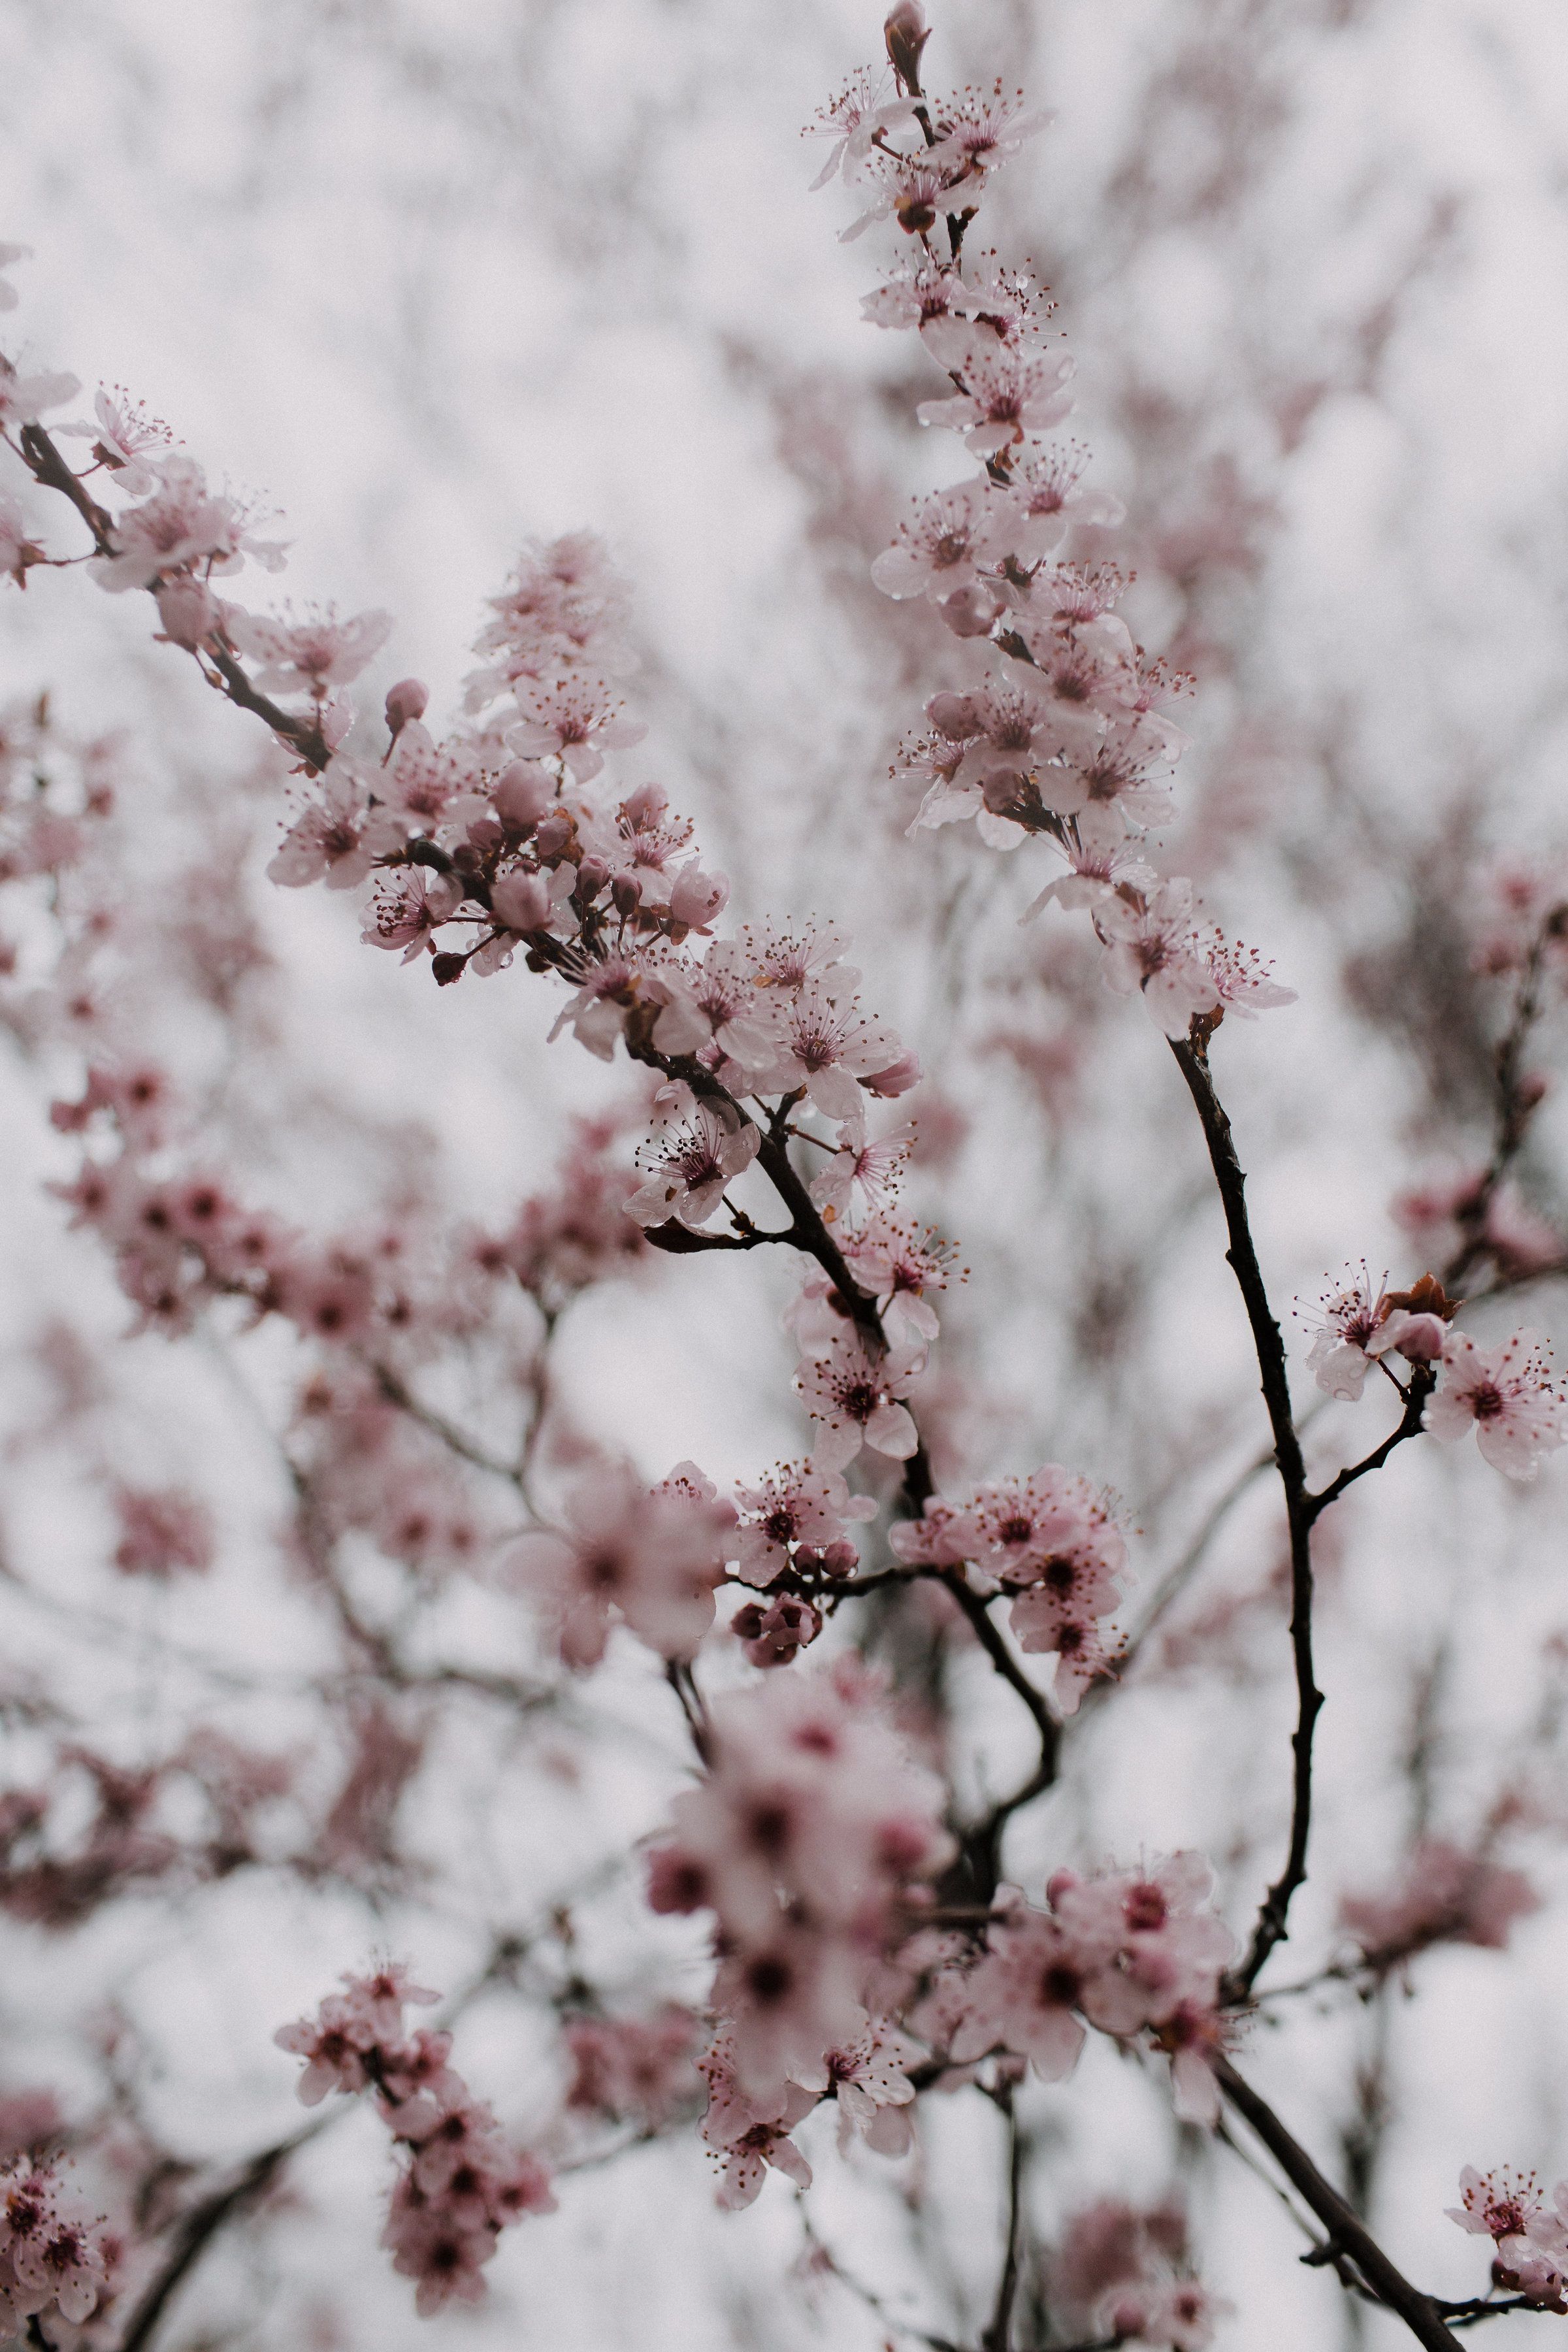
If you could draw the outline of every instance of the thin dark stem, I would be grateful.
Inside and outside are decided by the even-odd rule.
[[[1325,1508],[1362,1477],[1382,1467],[1395,1448],[1421,1432],[1424,1406],[1435,1384],[1435,1374],[1429,1367],[1418,1366],[1413,1370],[1401,1420],[1393,1432],[1363,1459],[1338,1473],[1326,1487],[1302,1498],[1309,1528]]]
[[[1444,1270],[1445,1288],[1455,1289],[1476,1262],[1489,1254],[1486,1226],[1495,1194],[1522,1145],[1535,1105],[1523,1086],[1523,1056],[1528,1036],[1540,1012],[1540,982],[1548,938],[1561,933],[1563,910],[1554,908],[1532,941],[1522,970],[1509,1025],[1497,1048],[1495,1065],[1498,1096],[1493,1151],[1479,1185],[1458,1212],[1464,1240]]]
[[[1271,1309],[1247,1220],[1245,1182],[1227,1116],[1215,1091],[1201,1033],[1195,1024],[1193,1039],[1172,1041],[1172,1049],[1200,1117],[1225,1213],[1229,1244],[1226,1255],[1241,1292],[1249,1322],[1287,1512],[1290,1562],[1292,1607],[1289,1629],[1298,1698],[1298,1720],[1292,1738],[1293,1784],[1290,1832],[1285,1865],[1264,1896],[1246,1957],[1226,1983],[1229,2000],[1244,1999],[1273,1949],[1287,1935],[1290,1900],[1305,1878],[1311,1811],[1313,1734],[1323,1699],[1313,1678],[1311,1523],[1300,1444],[1293,1417],[1282,1336]]]
[[[998,2098],[1005,2107],[1008,2137],[1008,2183],[1006,2236],[1002,2269],[991,2320],[982,2338],[982,2352],[1009,2352],[1012,2315],[1020,2278],[1021,2193],[1023,2175],[1024,2146],[1010,2086]]]
[[[266,2193],[289,2158],[336,2118],[329,2116],[252,2158],[234,2181],[192,2209],[181,2222],[171,2254],[144,2293],[132,2314],[117,2352],[142,2352],[157,2327],[168,2304],[213,2239],[233,2216]]]
[[[458,1425],[416,1399],[399,1376],[386,1364],[377,1361],[368,1365],[384,1397],[438,1439],[449,1450],[471,1465],[516,1486],[521,1483],[518,1468],[489,1454]]]
[[[1342,2196],[1331,2184],[1273,2110],[1222,2055],[1214,2063],[1222,2092],[1260,2139],[1329,2233],[1330,2247],[1351,2260],[1373,2293],[1402,2319],[1428,2352],[1451,2352],[1455,2341],[1434,2299],[1416,2289],[1394,2264]]]

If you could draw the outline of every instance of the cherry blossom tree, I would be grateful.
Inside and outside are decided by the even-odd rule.
[[[64,1313],[24,1339],[27,1406],[8,1441],[26,1471],[70,1487],[90,1572],[58,1583],[24,1523],[6,1577],[29,1634],[5,1692],[17,1769],[0,1801],[0,1901],[27,1948],[100,1951],[60,2081],[1,2084],[0,2334],[128,2352],[169,2336],[219,2246],[277,2240],[331,2147],[385,2190],[374,2240],[421,2319],[464,2307],[476,2326],[512,2247],[544,2243],[579,2200],[657,2160],[679,2197],[786,2213],[804,2293],[834,2295],[868,2340],[980,2351],[1205,2346],[1250,2292],[1226,2263],[1237,2199],[1261,2179],[1350,2322],[1448,2346],[1489,2320],[1568,2310],[1568,2183],[1468,2164],[1449,2218],[1491,2244],[1490,2268],[1453,2295],[1430,2285],[1442,2210],[1386,2223],[1373,2193],[1386,2039],[1362,2063],[1361,2137],[1322,2145],[1323,2036],[1361,2015],[1390,2032],[1437,1948],[1470,1947],[1500,1969],[1517,1927],[1547,1907],[1567,1640],[1520,1622],[1524,1709],[1503,1709],[1468,1819],[1430,1819],[1439,1664],[1413,1690],[1404,1848],[1369,1885],[1322,1801],[1353,1643],[1322,1631],[1367,1483],[1389,1473],[1408,1538],[1424,1490],[1473,1512],[1477,1552],[1497,1539],[1474,1481],[1441,1487],[1472,1431],[1497,1495],[1555,1479],[1566,1399],[1543,1323],[1568,1246],[1522,1181],[1567,970],[1568,871],[1550,844],[1499,844],[1446,950],[1488,1063],[1487,1141],[1416,1170],[1398,1208],[1405,1262],[1373,1276],[1370,1259],[1323,1269],[1293,1362],[1269,1242],[1253,1225],[1249,1081],[1289,1058],[1310,1003],[1206,910],[1206,856],[1172,870],[1184,838],[1175,774],[1201,720],[1217,498],[1162,559],[1174,600],[1158,653],[1113,554],[1126,507],[1065,432],[1075,365],[1031,265],[984,243],[1050,119],[1000,80],[943,92],[919,0],[898,0],[881,53],[820,110],[816,185],[878,275],[862,315],[903,346],[908,414],[925,436],[927,478],[844,593],[899,648],[906,703],[888,794],[932,905],[928,951],[948,951],[956,889],[990,951],[1016,958],[988,1082],[962,1108],[952,1073],[969,1055],[893,977],[850,961],[831,861],[812,914],[731,880],[660,784],[642,780],[637,597],[608,547],[585,530],[529,539],[472,644],[479,662],[444,719],[418,677],[356,690],[411,651],[383,610],[259,609],[285,549],[272,522],[119,389],[0,358],[6,593],[49,599],[62,634],[94,588],[133,609],[253,746],[230,803],[170,748],[76,730],[48,695],[14,703],[3,736],[3,1000],[54,1168],[40,1212],[77,1237],[92,1329]],[[1097,1106],[1083,1065],[1117,1037],[1117,1089],[1173,1080],[1192,1117],[1162,1148],[1206,1175],[1202,1302],[1125,1415],[1165,1414],[1159,1445],[1023,1460],[994,1408],[1029,1224],[1014,1201],[1006,1124],[1023,1088],[1057,1089],[1096,1150],[1143,1142],[1115,1097]],[[558,1051],[585,1050],[591,1104],[563,1137],[555,1174],[489,1218],[456,1205],[412,1110],[382,1127],[297,1076],[253,909],[247,834],[265,824],[273,889],[330,895],[313,940],[340,941],[351,904],[378,986],[424,992],[444,1023],[514,994]],[[245,1948],[310,1909],[334,1956],[301,2008],[223,2033],[274,2101],[287,2078],[310,2114],[208,2155],[192,2154],[118,1989],[152,1917]],[[613,1386],[657,1392],[694,1326],[750,1350],[786,1457],[722,1477],[685,1454],[651,1472]],[[1137,1825],[1113,1849],[1096,1813],[1153,1706],[1184,1711],[1195,1743],[1162,1809],[1224,1823],[1225,1842]],[[1227,1673],[1246,1681],[1256,1636],[1289,1659],[1289,1716],[1240,1772],[1205,1756]],[[1212,1318],[1234,1312],[1251,1358],[1247,1418],[1186,1409]],[[1102,2115],[1126,2134],[1076,2194],[1052,2146]],[[976,1155],[966,1230],[928,1214],[923,1172]],[[1189,1590],[1238,1530],[1253,1575],[1194,1610]],[[590,1374],[577,1334],[601,1303],[609,1337]],[[346,1151],[362,1171],[342,1202],[322,1167]],[[1072,1246],[1092,1265],[1105,1244],[1087,1205]],[[1041,1005],[1070,1007],[1069,1035],[1037,1027]]]

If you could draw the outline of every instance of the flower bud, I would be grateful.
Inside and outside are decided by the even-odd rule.
[[[884,1070],[863,1076],[860,1082],[868,1092],[882,1097],[893,1097],[903,1094],[920,1083],[922,1073],[919,1056],[910,1050]]]
[[[535,831],[535,846],[540,856],[547,859],[559,856],[572,839],[573,826],[570,817],[564,812],[555,812],[542,820]]]
[[[584,905],[591,903],[604,887],[609,877],[609,869],[606,860],[595,854],[590,854],[580,860],[576,887],[572,895]]]
[[[501,877],[492,886],[490,896],[492,910],[498,921],[510,930],[525,933],[543,929],[549,919],[551,906],[549,890],[542,876],[515,872]]]
[[[670,912],[673,921],[693,929],[706,926],[721,912],[729,898],[730,884],[726,876],[704,874],[698,866],[689,866],[676,877],[670,895]]]
[[[414,678],[405,678],[395,684],[388,691],[385,701],[385,719],[388,729],[395,741],[405,724],[421,719],[428,703],[428,690],[423,682]]]
[[[203,583],[187,577],[172,579],[158,590],[156,599],[163,634],[174,644],[193,651],[201,646],[219,624],[222,612],[217,601]]]
[[[533,830],[555,800],[556,785],[549,772],[534,762],[516,761],[502,771],[492,793],[492,805],[498,817],[510,832],[523,837]]]
[[[920,68],[921,54],[931,33],[919,0],[898,0],[885,20],[884,32],[887,52],[900,83],[910,96],[921,95]]]
[[[629,919],[637,910],[642,896],[642,885],[637,876],[622,872],[616,876],[612,886],[612,897],[616,911],[623,920]]]

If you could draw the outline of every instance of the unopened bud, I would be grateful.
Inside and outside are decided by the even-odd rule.
[[[385,701],[385,721],[395,741],[405,724],[421,719],[428,703],[428,690],[423,682],[413,677],[396,682],[388,691]]]
[[[438,986],[453,985],[462,977],[466,960],[464,955],[443,950],[432,958],[432,971]]]
[[[572,821],[565,813],[557,812],[547,816],[540,823],[535,833],[535,847],[541,856],[546,858],[558,857],[571,841],[573,834]]]
[[[550,918],[551,905],[548,887],[542,876],[515,872],[500,877],[492,886],[490,898],[493,914],[509,929],[523,933],[542,929]]]
[[[583,858],[579,865],[576,888],[572,895],[586,905],[597,897],[609,878],[609,867],[606,861],[596,854],[590,854]]]
[[[885,20],[884,32],[888,55],[899,81],[910,96],[921,95],[920,68],[921,54],[930,34],[919,0],[898,0]]]
[[[174,644],[193,651],[201,646],[218,625],[222,615],[217,601],[205,584],[194,579],[179,578],[170,581],[158,590],[156,599],[163,634]]]
[[[687,867],[675,880],[670,894],[670,911],[673,920],[692,929],[707,925],[721,912],[728,899],[730,888],[728,878],[721,875],[707,875],[695,866]]]
[[[500,772],[492,795],[492,804],[499,819],[513,833],[521,836],[531,833],[555,800],[556,787],[554,777],[536,762],[513,761]]]
[[[641,900],[642,886],[637,875],[623,872],[616,877],[612,886],[612,898],[617,913],[625,920],[637,911]]]

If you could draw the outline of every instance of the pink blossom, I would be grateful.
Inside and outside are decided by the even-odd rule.
[[[738,1573],[745,1582],[763,1589],[786,1572],[802,1546],[818,1556],[842,1542],[847,1522],[874,1517],[876,1505],[868,1497],[852,1496],[840,1474],[808,1464],[784,1465],[763,1477],[755,1488],[737,1487],[742,1510],[738,1532]]]
[[[937,113],[935,123],[939,142],[932,154],[945,164],[956,162],[964,178],[979,183],[1018,153],[1026,141],[1047,126],[1054,118],[1047,112],[1027,112],[1019,100],[1004,100],[999,92],[988,98],[967,92],[963,103]],[[978,184],[973,193],[965,186],[965,202],[973,204],[979,202]]]
[[[0,243],[0,271],[8,270],[19,260],[31,257],[34,249],[19,243]],[[19,299],[16,289],[7,279],[0,278],[0,310],[8,310],[16,307]]]
[[[823,108],[803,135],[831,141],[829,155],[811,184],[812,193],[822,187],[841,172],[847,180],[873,153],[873,142],[912,122],[915,110],[914,100],[905,96],[888,100],[880,97],[886,82],[877,85],[869,68],[863,68],[838,96]]]
[[[812,1449],[814,1468],[841,1471],[864,1445],[897,1459],[907,1459],[919,1444],[917,1429],[902,1400],[909,1392],[918,1368],[908,1360],[886,1354],[874,1358],[862,1339],[856,1336],[837,1339],[826,1354],[802,1366],[795,1381],[820,1431]]]
[[[0,353],[0,431],[9,432],[18,426],[37,421],[44,410],[62,404],[80,390],[79,380],[67,373],[43,373],[24,376]]]
[[[395,682],[388,690],[384,701],[384,718],[389,733],[395,742],[405,726],[422,719],[428,705],[428,689],[422,680],[411,677]]]
[[[43,550],[29,535],[22,509],[7,495],[0,495],[0,577],[8,577],[24,588],[28,569],[47,560]]]
[[[810,2188],[811,2169],[787,2133],[817,2105],[816,2094],[787,2083],[773,2095],[758,2098],[742,2088],[734,2073],[732,2046],[723,2033],[698,2066],[709,2084],[709,2102],[700,2135],[722,2168],[717,2201],[727,2210],[740,2210],[755,2200],[768,2168],[780,2169],[801,2189]]]
[[[321,799],[309,801],[294,822],[267,869],[269,879],[294,888],[324,878],[330,889],[355,888],[369,875],[376,854],[373,840],[369,782],[355,763],[342,755],[334,759],[320,782]]]
[[[1483,2176],[1468,2165],[1460,2173],[1461,2207],[1446,2209],[1447,2215],[1468,2232],[1491,2238],[1498,2261],[1506,2271],[1517,2271],[1535,2252],[1531,2241],[1542,2230],[1552,2235],[1556,2216],[1541,2202],[1535,2172],[1521,2174],[1507,2167]]]
[[[822,1633],[822,1613],[809,1601],[799,1596],[780,1593],[766,1602],[749,1602],[737,1611],[731,1622],[731,1631],[741,1642],[749,1663],[762,1669],[789,1664]]]
[[[858,1285],[877,1300],[889,1348],[912,1354],[936,1339],[939,1327],[937,1313],[925,1294],[947,1289],[956,1252],[931,1228],[921,1232],[884,1216],[876,1216],[842,1244]]]
[[[988,1928],[985,1953],[967,1979],[967,2009],[963,2022],[949,2044],[952,2056],[960,2062],[978,2058],[998,2044],[1028,2058],[1043,2081],[1060,2081],[1073,2070],[1087,2036],[1079,2012],[1092,1972],[1110,1958],[1110,1937],[1087,1940],[1047,1915],[1020,1906],[1011,1919]]]
[[[921,2056],[918,2046],[886,2019],[875,2019],[848,2046],[826,2053],[826,2074],[838,2103],[840,2151],[857,2136],[878,2153],[894,2156],[905,2153],[913,2141],[910,2112],[917,2093],[907,2071]]]
[[[1218,2321],[1233,2308],[1194,2279],[1181,2278],[1122,2292],[1106,2305],[1106,2321],[1119,2341],[1157,2348],[1157,2352],[1205,2352],[1214,2342]]]
[[[1461,1439],[1473,1424],[1480,1451],[1489,1464],[1518,1481],[1535,1477],[1542,1456],[1568,1438],[1568,1411],[1555,1388],[1549,1357],[1534,1331],[1522,1328],[1500,1348],[1483,1351],[1467,1333],[1451,1330],[1445,1344],[1437,1385],[1425,1410],[1422,1426],[1445,1444]]]
[[[1123,994],[1141,993],[1153,1018],[1168,1036],[1184,1038],[1194,1016],[1214,1011],[1219,1003],[1218,992],[1201,955],[1201,940],[1192,919],[1192,887],[1183,877],[1163,881],[1143,907],[1132,907],[1120,898],[1103,902],[1096,911],[1096,924],[1107,944],[1106,976],[1112,988]]]
[[[919,505],[913,521],[900,525],[898,541],[871,564],[871,578],[883,593],[896,599],[923,594],[935,604],[974,581],[980,570],[994,562],[994,536],[1001,520],[996,511],[998,502],[983,481],[960,485],[934,495]]]
[[[730,1108],[699,1101],[688,1119],[657,1141],[641,1147],[638,1161],[647,1171],[645,1181],[626,1202],[626,1213],[644,1225],[656,1225],[673,1218],[689,1226],[701,1226],[720,1205],[729,1183],[752,1162],[761,1143],[760,1129],[750,1120],[741,1122]]]
[[[416,2307],[420,2316],[433,2316],[452,2301],[471,2305],[483,2302],[487,2289],[481,2270],[496,2252],[497,2232],[486,2222],[463,2224],[440,2206],[404,2192],[396,2194],[382,2242],[392,2253],[395,2271],[417,2281]]]
[[[120,1536],[112,1558],[121,1574],[166,1580],[179,1570],[199,1574],[211,1568],[216,1549],[211,1515],[202,1504],[180,1488],[138,1489],[124,1485],[116,1490],[114,1500]]]
[[[668,2002],[647,2018],[584,2017],[569,2020],[563,2033],[573,2062],[574,2074],[564,2100],[568,2109],[588,2111],[616,2121],[634,2120],[651,2132],[663,2127],[696,2089],[694,2056],[697,2021],[689,2010]]]
[[[277,2045],[309,2061],[296,2088],[302,2105],[316,2105],[333,2089],[353,2093],[364,2089],[370,2079],[366,2061],[376,2042],[376,2033],[361,2008],[342,1996],[330,1995],[321,2001],[316,2019],[300,2021],[279,2029],[272,2037]]]
[[[592,664],[618,674],[632,666],[626,637],[630,608],[630,584],[614,569],[603,542],[593,533],[580,530],[545,544],[531,541],[523,549],[505,592],[489,601],[496,616],[476,641],[475,651],[500,655],[494,685],[550,678],[563,669]],[[493,681],[483,672],[470,688],[470,706],[476,708]]]
[[[771,1067],[756,1080],[756,1090],[771,1094],[803,1090],[816,1108],[838,1121],[854,1118],[862,1108],[861,1082],[889,1071],[901,1053],[898,1039],[884,1024],[862,1014],[852,992],[826,976],[808,978],[793,996],[786,996],[773,1009],[771,1028],[775,1053]]]
[[[628,1469],[596,1475],[576,1487],[567,1506],[568,1534],[533,1533],[518,1538],[510,1556],[510,1574],[536,1593],[552,1624],[563,1663],[583,1669],[602,1659],[615,1615],[645,1643],[667,1658],[690,1657],[714,1621],[714,1592],[733,1544],[734,1512],[703,1482],[705,1492],[646,1490]]]
[[[1097,1971],[1082,2002],[1086,2015],[1102,2030],[1122,2035],[1167,2020],[1184,2004],[1212,2008],[1220,1973],[1235,1956],[1236,1944],[1227,1927],[1207,1908],[1215,1882],[1212,1869],[1201,1853],[1179,1853],[1138,1872],[1105,1872],[1082,1880],[1059,1873],[1048,1888],[1053,1908],[1072,1934],[1111,1957]]]
[[[346,2002],[380,2044],[399,2042],[403,2031],[402,2011],[405,2005],[433,2006],[440,1995],[414,1982],[407,1964],[388,1962],[367,1976],[345,1975]]]
[[[1273,978],[1273,965],[1259,950],[1228,940],[1216,929],[1209,933],[1203,950],[1205,965],[1221,1007],[1245,1019],[1297,1001],[1297,992]]]
[[[101,386],[95,396],[96,421],[64,424],[55,429],[62,436],[91,439],[95,462],[113,473],[115,487],[133,498],[144,497],[153,489],[173,436],[167,425],[148,415],[143,402],[132,402],[128,391],[118,385],[112,391]]]
[[[1355,1938],[1370,1966],[1386,1968],[1435,1942],[1452,1940],[1501,1950],[1508,1943],[1515,1922],[1541,1908],[1541,1898],[1525,1875],[1442,1839],[1426,1837],[1412,1849],[1398,1878],[1387,1892],[1341,1897],[1339,1923]]]
[[[383,884],[372,904],[360,936],[366,943],[388,950],[402,949],[404,963],[434,949],[434,934],[451,919],[463,900],[463,886],[457,877],[421,866],[412,869],[395,884]]]
[[[647,731],[646,724],[625,718],[623,702],[604,679],[573,672],[552,683],[520,680],[515,693],[522,720],[508,731],[508,744],[526,758],[560,757],[579,783],[588,782],[603,770],[605,750],[626,748],[641,740]]]
[[[866,1136],[863,1119],[857,1118],[840,1126],[837,1150],[824,1162],[809,1186],[810,1194],[828,1224],[851,1217],[857,1206],[864,1215],[889,1204],[895,1196],[914,1140],[915,1129],[907,1124],[873,1141]]]
[[[164,460],[156,491],[142,504],[128,508],[114,523],[112,555],[92,559],[89,567],[100,586],[113,593],[149,586],[162,577],[200,562],[216,572],[237,570],[247,551],[269,569],[278,569],[282,558],[278,549],[252,539],[239,509],[229,499],[210,494],[202,467],[191,458],[176,454]]]
[[[230,638],[238,652],[263,664],[253,681],[265,693],[305,692],[320,702],[332,686],[346,684],[360,674],[391,633],[392,616],[384,611],[368,612],[341,622],[331,608],[299,620],[255,615],[229,607],[226,616]]]
[[[864,321],[884,329],[897,330],[920,327],[929,319],[950,315],[955,306],[961,285],[954,273],[922,256],[919,260],[901,263],[875,290],[860,299]]]
[[[1010,514],[998,531],[1005,534],[1010,551],[1025,561],[1038,562],[1052,552],[1069,527],[1079,525],[1110,528],[1122,522],[1125,511],[1121,501],[1103,491],[1082,489],[1079,480],[1089,460],[1088,451],[1074,445],[1040,453],[1018,467],[1009,497]]]
[[[964,433],[966,446],[979,456],[989,456],[1023,440],[1026,434],[1047,431],[1066,415],[1072,403],[1065,388],[1074,373],[1071,358],[1064,352],[1032,352],[1001,343],[986,328],[950,320],[934,320],[922,328],[922,339],[941,365],[962,378],[963,392],[949,398],[920,402],[917,412],[921,424],[944,426]]]

